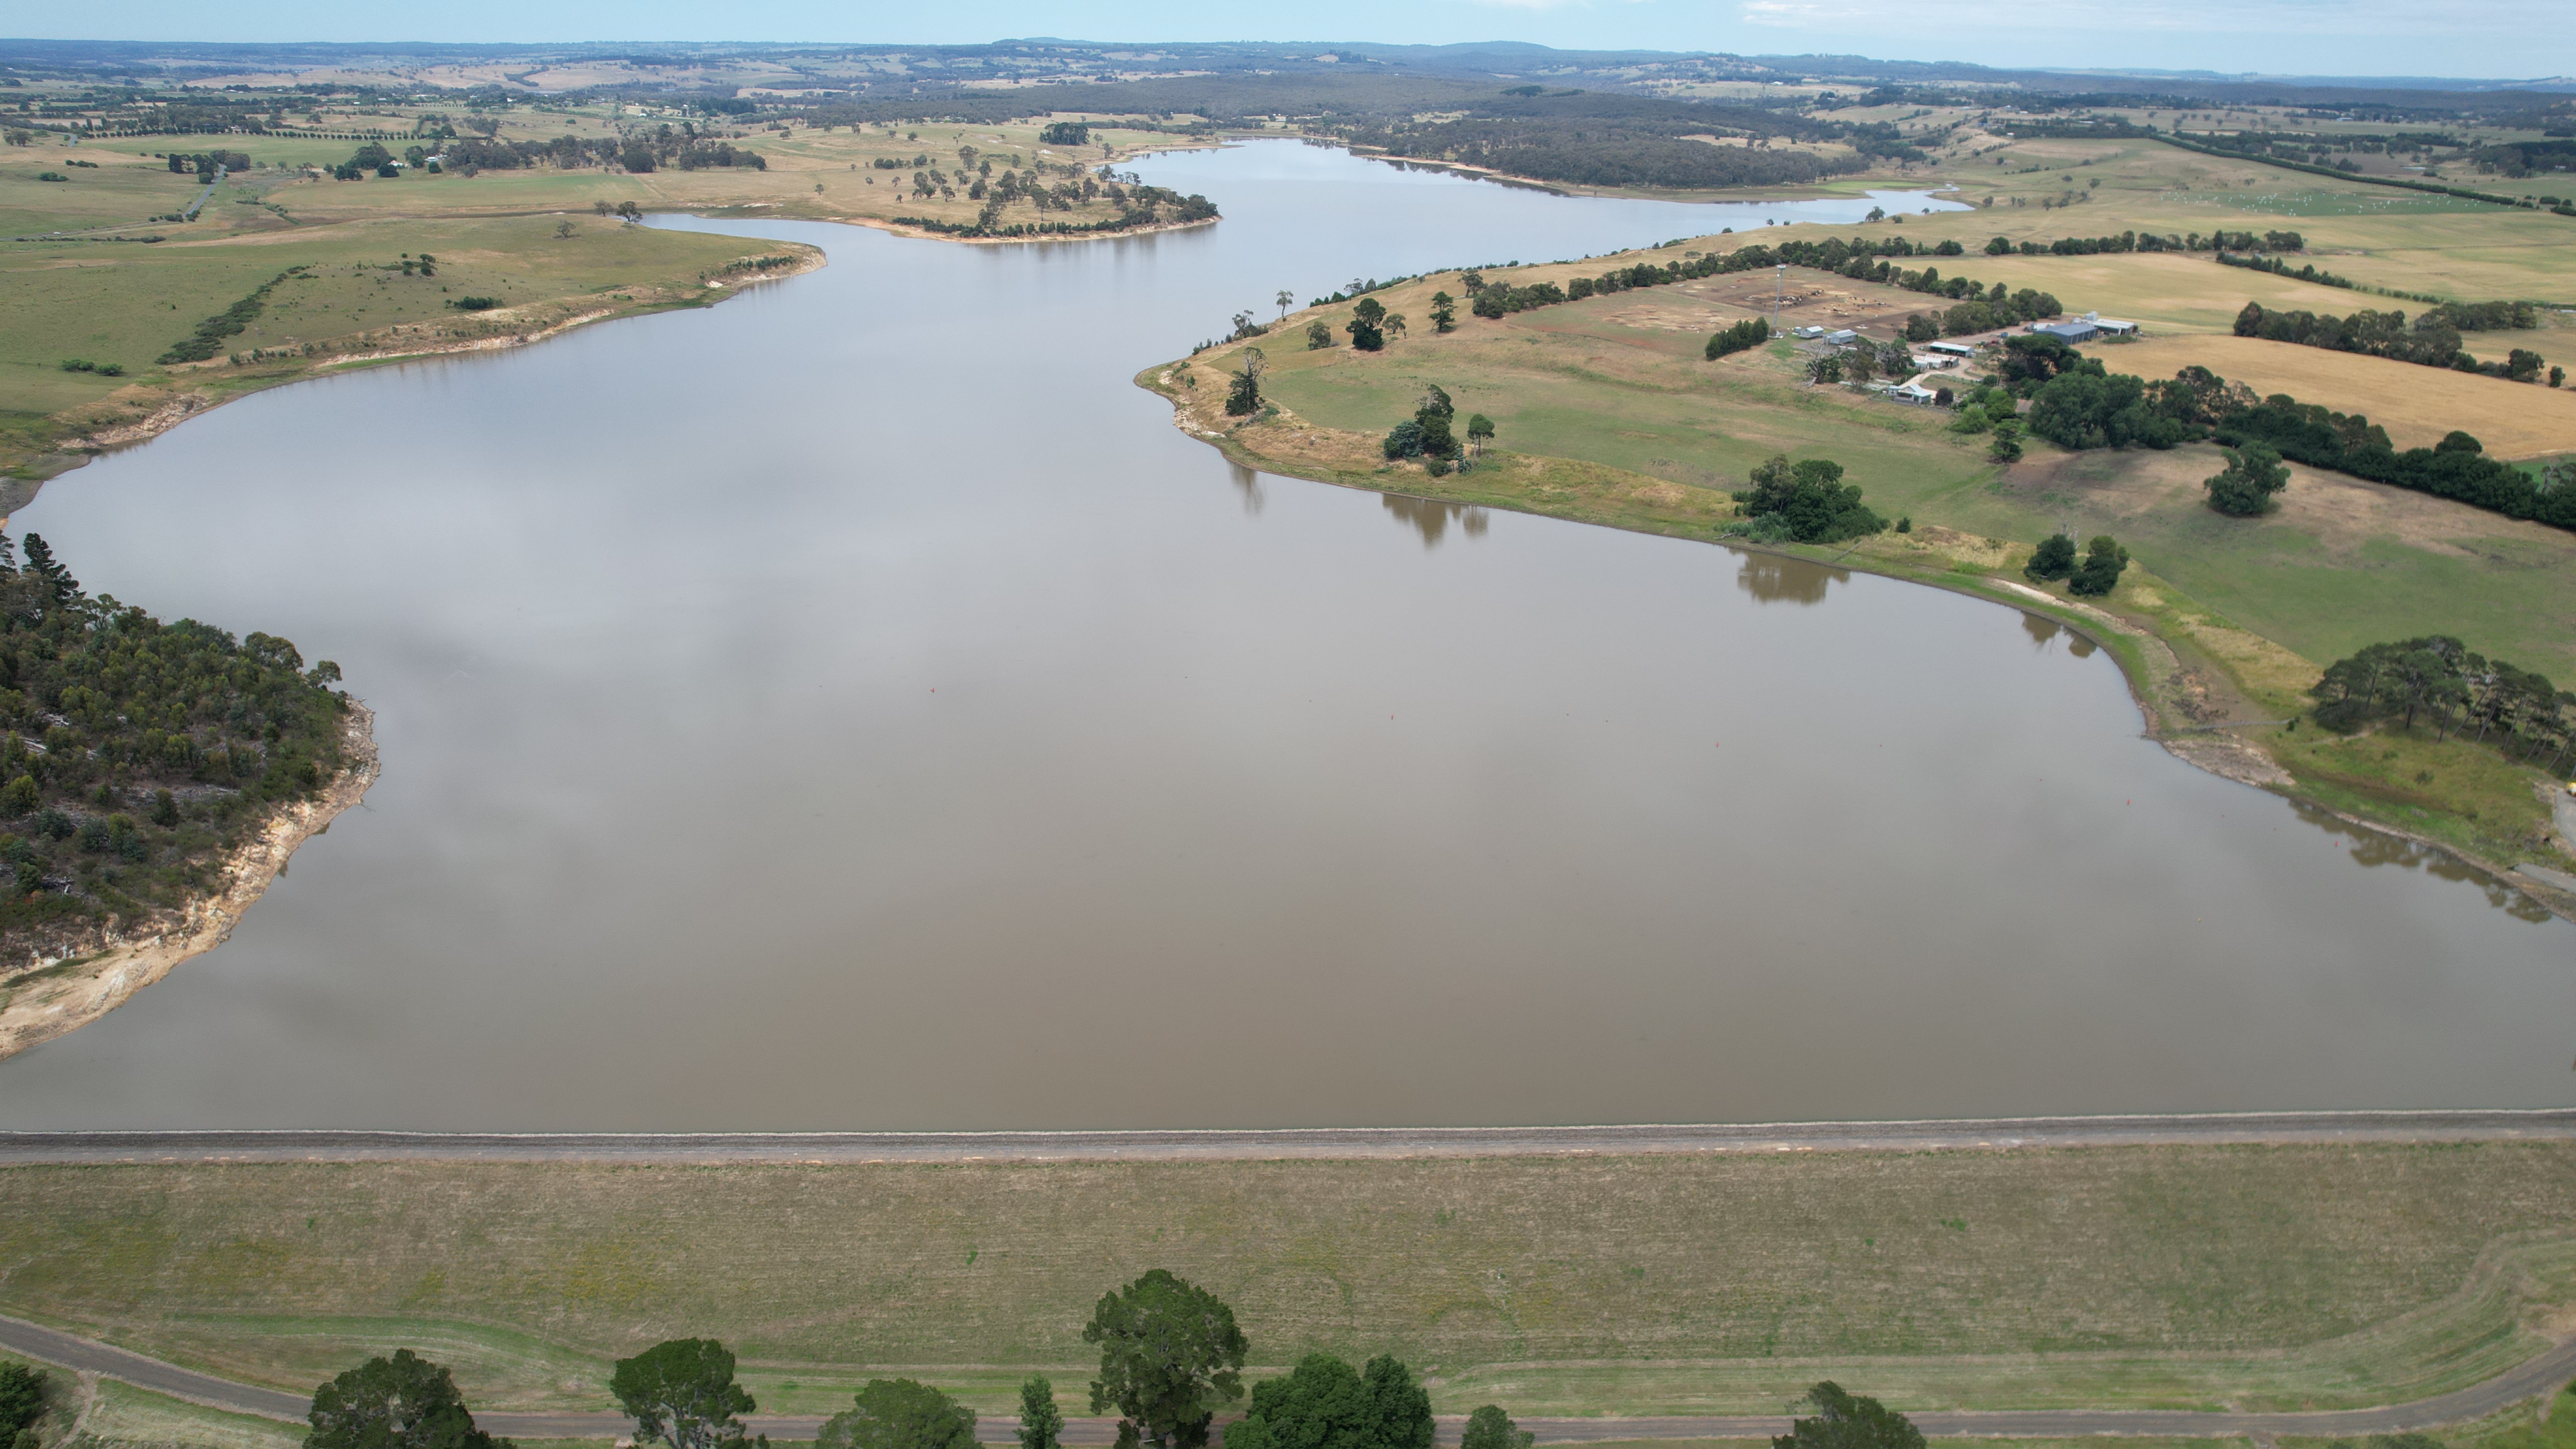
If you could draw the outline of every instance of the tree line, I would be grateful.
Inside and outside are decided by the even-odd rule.
[[[2241,132],[2232,137],[2217,133],[2201,133],[2189,138],[2169,132],[2155,138],[2180,149],[2231,158],[2258,160],[2277,167],[2329,176],[2341,180],[2454,196],[2492,204],[2518,207],[2531,205],[2525,198],[2405,178],[2374,175],[2297,159],[2294,138],[2268,133]]]
[[[2045,242],[2026,240],[2016,243],[2002,235],[1993,236],[1982,250],[1989,256],[2085,255],[2145,252],[2258,251],[2304,251],[2304,238],[2299,232],[2269,231],[2262,233],[2218,231],[2207,235],[2196,233],[2162,235],[2131,230],[2115,235],[2090,238],[2068,237]]]
[[[1544,280],[1516,287],[1500,281],[1487,282],[1478,271],[1465,274],[1474,314],[1492,318],[1596,295],[1789,264],[1836,272],[1850,278],[1978,304],[1979,311],[1962,313],[1954,334],[2061,315],[2064,308],[2053,295],[2027,288],[2012,293],[2001,283],[1986,285],[1964,276],[1944,277],[1936,266],[1912,271],[1880,258],[1887,255],[1939,254],[1930,246],[1918,249],[1902,238],[1876,243],[1835,238],[1822,243],[1790,242],[1774,246],[1757,244],[1669,263],[1642,262],[1593,276],[1572,278],[1564,287]]]
[[[2555,775],[2576,745],[2575,693],[2559,691],[2546,676],[2471,652],[2455,637],[2431,636],[2371,645],[2329,666],[2309,693],[2318,702],[2311,713],[2320,726],[2342,733],[2356,732],[2373,721],[2394,721],[2407,730],[2429,722],[2441,738],[2455,732],[2531,764],[2548,755],[2547,769]]]
[[[2359,285],[2350,279],[2322,269],[2310,262],[2293,269],[2282,257],[2260,255],[2244,256],[2222,250],[2214,254],[2214,260],[2225,266],[2261,271],[2295,280],[2346,290],[2360,290]]]
[[[2536,310],[2528,303],[2443,304],[2418,315],[2410,328],[2405,312],[2363,309],[2342,317],[2303,310],[2273,310],[2249,300],[2236,316],[2232,329],[2237,337],[2253,337],[2530,382],[2539,380],[2546,360],[2530,349],[2512,348],[2504,363],[2483,362],[2461,349],[2461,321],[2471,322],[2474,329],[2536,325]],[[2552,376],[2550,386],[2563,383],[2563,367]]]
[[[264,311],[267,299],[276,287],[291,278],[308,273],[308,266],[298,265],[287,269],[258,287],[223,311],[201,321],[189,337],[175,344],[158,357],[158,364],[167,365],[209,360],[222,350],[224,338],[239,334]]]
[[[211,181],[218,166],[231,174],[250,170],[253,164],[252,158],[246,153],[218,149],[202,153],[170,153],[166,155],[167,169],[174,174],[195,174],[199,179]]]
[[[2534,472],[2484,456],[2481,442],[2465,431],[2453,430],[2434,446],[2395,451],[2383,429],[2357,414],[2347,416],[2278,394],[2252,406],[2233,409],[2210,428],[2215,440],[2234,446],[2257,442],[2294,461],[2463,503],[2511,517],[2576,531],[2576,466],[2564,460]]]
[[[340,774],[345,697],[331,690],[340,668],[326,660],[307,670],[291,642],[256,632],[242,639],[192,620],[164,623],[109,596],[88,596],[39,534],[24,535],[24,562],[0,535],[0,822],[0,932],[48,920],[143,914],[213,884],[212,863],[255,807],[307,795]]]
[[[1382,1354],[1357,1367],[1334,1354],[1306,1354],[1288,1373],[1252,1384],[1247,1398],[1242,1372],[1251,1348],[1230,1307],[1211,1292],[1156,1268],[1099,1299],[1081,1337],[1099,1350],[1099,1373],[1088,1386],[1092,1414],[1118,1413],[1118,1449],[1205,1449],[1215,1438],[1215,1416],[1242,1401],[1245,1409],[1222,1432],[1223,1449],[1432,1449],[1436,1426],[1426,1387],[1403,1360]],[[511,1442],[478,1429],[450,1370],[403,1348],[338,1375],[314,1392],[305,1449],[511,1449]],[[609,1393],[635,1425],[634,1443],[669,1449],[740,1449],[755,1443],[742,1417],[756,1411],[756,1400],[737,1380],[737,1357],[714,1339],[678,1339],[614,1362]],[[910,1378],[871,1379],[819,1430],[816,1449],[974,1449],[977,1415],[950,1395]],[[1923,1435],[1903,1415],[1827,1381],[1811,1387],[1789,1434],[1773,1438],[1774,1449],[1924,1449]],[[1059,1449],[1064,1422],[1049,1378],[1033,1374],[1021,1386],[1016,1438],[1022,1449]],[[1469,1416],[1462,1449],[1528,1449],[1534,1440],[1500,1405],[1486,1404]],[[8,1412],[11,1379],[0,1371],[0,1413]]]
[[[2260,398],[2249,388],[2195,365],[2161,381],[2114,373],[2055,338],[2042,335],[2008,338],[1996,369],[1997,379],[2016,395],[2032,400],[2024,421],[2031,432],[2071,450],[2135,446],[2162,450],[2205,437],[2235,449],[2257,444],[2282,458],[2463,503],[2511,517],[2576,530],[2576,466],[2564,460],[2534,472],[2484,456],[2479,440],[2457,429],[2432,446],[2397,451],[2384,428],[2357,414],[2343,414],[2281,394]],[[2240,511],[2219,499],[2241,500],[2244,494],[2232,488],[2212,491],[2220,511]]]
[[[766,171],[766,157],[713,133],[703,133],[685,119],[676,127],[666,123],[650,131],[637,131],[622,137],[588,139],[567,135],[547,140],[510,141],[490,136],[452,137],[443,141],[435,165],[429,165],[425,148],[412,147],[421,157],[413,162],[431,170],[445,169],[469,178],[484,170],[613,168],[637,174],[663,169],[735,168]],[[391,150],[372,140],[331,171],[335,176],[400,175]]]

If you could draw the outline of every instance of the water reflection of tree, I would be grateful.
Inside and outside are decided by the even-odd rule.
[[[2302,802],[2292,802],[2292,808],[2303,821],[2333,836],[2350,839],[2349,859],[2366,868],[2394,865],[2404,869],[2420,870],[2439,879],[2476,885],[2491,905],[2520,920],[2539,923],[2554,919],[2546,907],[2515,887],[2443,850],[2356,825],[2328,811]]]
[[[1488,517],[1484,508],[1392,494],[1381,494],[1381,501],[1386,511],[1418,532],[1427,550],[1437,547],[1442,541],[1452,520],[1457,522],[1466,537],[1481,538],[1488,528]]]
[[[2078,659],[2089,658],[2096,650],[2095,644],[2086,636],[2047,617],[2033,613],[2023,613],[2023,627],[2038,651],[2045,652],[2051,644],[2062,636],[2066,639],[2069,656]]]
[[[1259,474],[1254,470],[1241,464],[1229,461],[1229,476],[1242,498],[1247,515],[1259,515],[1266,506],[1266,493]]]
[[[1747,553],[1737,575],[1737,584],[1759,603],[1788,602],[1804,606],[1823,602],[1831,584],[1848,582],[1851,576],[1848,570],[1830,568],[1804,560],[1773,554]]]

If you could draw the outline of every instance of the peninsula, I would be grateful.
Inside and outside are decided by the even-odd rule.
[[[1775,552],[1985,596],[2071,626],[2120,661],[2152,734],[2191,763],[2464,856],[2563,914],[2576,908],[2576,843],[2559,817],[2576,700],[2550,681],[2576,677],[2576,538],[2561,490],[2576,485],[2576,389],[2560,385],[2576,343],[2576,311],[2541,301],[2576,260],[2576,220],[2538,203],[2397,200],[2370,172],[2294,170],[2286,157],[2145,133],[2146,107],[2048,126],[1966,103],[1906,107],[1939,183],[1968,206],[1687,237],[1612,255],[1369,280],[1136,375],[1175,404],[1175,423],[1249,467],[1468,508],[1503,508]],[[1752,491],[1770,460],[1827,469],[1859,501],[1851,528],[1789,529]],[[2351,705],[2352,681],[2409,649],[2432,659],[2441,706],[2410,708],[2376,681]],[[2097,538],[2117,561],[2099,588],[2040,553],[2053,534],[2066,552]],[[2314,136],[2325,155],[2389,144],[2357,121]],[[2220,488],[2250,467],[2269,469],[2267,488],[2233,503]]]
[[[220,944],[301,843],[362,797],[377,773],[369,711],[338,689],[339,667],[327,659],[307,667],[291,642],[256,631],[243,638],[191,619],[165,623],[108,595],[89,595],[39,535],[26,534],[23,566],[12,543],[0,538],[0,869],[8,872],[0,908],[0,1058],[91,1022],[188,958]]]

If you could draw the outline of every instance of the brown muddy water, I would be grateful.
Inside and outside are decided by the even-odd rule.
[[[1146,169],[1224,205],[1222,225],[1119,243],[970,249],[829,226],[758,225],[829,249],[831,267],[703,312],[616,323],[523,351],[358,374],[258,396],[51,483],[13,522],[45,534],[93,591],[294,640],[378,709],[383,782],[296,862],[230,941],[96,1024],[0,1065],[0,1127],[336,1126],[516,1129],[1135,1127],[1811,1119],[2314,1107],[2563,1104],[2576,1099],[2576,931],[2488,879],[2180,764],[2148,740],[2111,659],[2010,609],[1894,582],[1685,543],[1254,476],[1168,426],[1166,404],[1127,381],[1287,286],[1304,298],[1356,276],[1596,252],[1768,217],[1855,215],[1868,201],[1737,209],[1554,198],[1282,144],[1163,159]]]

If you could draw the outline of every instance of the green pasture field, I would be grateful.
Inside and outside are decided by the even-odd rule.
[[[226,345],[244,351],[394,325],[434,323],[461,317],[449,304],[458,296],[492,296],[507,305],[616,287],[629,280],[687,279],[744,253],[743,240],[643,228],[582,216],[571,238],[557,238],[553,218],[390,220],[202,243],[74,244],[0,252],[0,295],[17,325],[0,334],[0,366],[58,373],[59,354],[124,363],[129,377],[153,370],[161,352],[191,335],[196,324],[292,266],[309,267],[313,279],[290,282],[271,294],[265,313]],[[404,276],[399,262],[426,253],[437,257],[436,277]]]
[[[2560,676],[2576,677],[2576,536],[2328,475],[2310,473],[2283,512],[2253,523],[2211,514],[2198,484],[2225,463],[2218,448],[2065,454],[2033,438],[2026,461],[2004,470],[1986,462],[1984,437],[1949,434],[1946,415],[1803,383],[1799,358],[1786,344],[1710,364],[1698,356],[1705,336],[1743,312],[1711,301],[1690,328],[1691,284],[1601,297],[1491,320],[1469,319],[1446,338],[1419,327],[1379,354],[1302,350],[1300,316],[1270,348],[1269,394],[1302,418],[1374,437],[1409,415],[1429,383],[1448,390],[1460,411],[1493,417],[1500,447],[1609,465],[1701,489],[1741,489],[1752,467],[1773,454],[1834,458],[1880,512],[2034,545],[2062,523],[2119,536],[2142,563],[2210,610],[2322,663],[2380,638],[2453,631],[2484,651]],[[2133,287],[2143,293],[2187,261],[2151,256],[2064,259],[2098,275],[2145,263],[2156,276]],[[1382,294],[1389,308],[1422,317],[1433,289],[1458,285],[1447,275]],[[1905,307],[1912,294],[1845,283],[1844,292]]]
[[[0,147],[0,238],[72,229],[127,227],[138,234],[167,233],[178,223],[153,223],[149,218],[183,209],[205,188],[193,171],[183,176],[169,172],[165,161],[133,155],[142,143],[119,149],[99,142],[70,146],[41,140],[27,147]],[[47,171],[71,178],[61,183],[36,179]],[[222,202],[209,201],[206,210],[215,211]],[[93,167],[73,166],[76,161],[95,163]]]
[[[410,1163],[9,1168],[0,1179],[0,1308],[230,1377],[299,1391],[370,1353],[410,1344],[453,1366],[474,1402],[491,1407],[603,1408],[606,1361],[669,1335],[715,1335],[738,1349],[765,1407],[820,1412],[869,1375],[897,1369],[961,1391],[981,1412],[1005,1412],[1018,1376],[1043,1367],[1072,1395],[1089,1359],[1077,1333],[1099,1292],[1158,1264],[1205,1283],[1233,1303],[1262,1366],[1312,1352],[1397,1353],[1427,1375],[1444,1413],[1496,1399],[1522,1413],[1768,1411],[1825,1375],[1907,1406],[2359,1405],[2411,1398],[2479,1381],[2544,1345],[2538,1326],[2576,1300],[2576,1145],[2495,1143],[2470,1146],[2239,1147],[1615,1158],[728,1168]]]
[[[2427,195],[2191,152],[2146,139],[2019,141],[1995,156],[1951,158],[1935,169],[1936,178],[1959,188],[1952,199],[1984,204],[1971,212],[1908,216],[1902,233],[1918,241],[1960,240],[1971,255],[1939,261],[1943,272],[2041,287],[2073,300],[2044,280],[2048,269],[2123,258],[2079,257],[2014,258],[2037,270],[2029,281],[1997,270],[1978,251],[1990,236],[2039,241],[2140,230],[2177,234],[2222,230],[2297,229],[2307,241],[2309,262],[2365,285],[2471,301],[2503,298],[2562,299],[2576,254],[2576,218]],[[2298,302],[2317,311],[2416,305],[2338,289],[2310,288],[2323,299]],[[1821,238],[1835,229],[1800,225],[1790,235]],[[1869,235],[1891,234],[1883,222],[1856,228]],[[2083,198],[2072,205],[2041,205],[2071,196]],[[2240,286],[2261,276],[2239,269]],[[2217,271],[2203,254],[2189,260]]]
[[[507,305],[580,303],[605,296],[663,306],[693,287],[700,273],[749,254],[739,240],[623,226],[595,215],[600,206],[868,222],[906,214],[968,222],[981,203],[914,199],[906,169],[878,170],[872,160],[930,155],[933,165],[954,173],[959,145],[973,145],[1000,164],[1104,160],[1111,146],[1159,139],[1107,123],[1089,148],[1040,148],[1036,124],[1012,126],[743,130],[734,143],[763,153],[769,167],[646,172],[538,168],[335,181],[305,172],[344,161],[364,142],[298,134],[116,137],[72,145],[48,134],[29,146],[0,148],[0,237],[76,236],[0,244],[0,300],[13,324],[0,335],[0,467],[19,467],[100,421],[95,411],[115,400],[133,414],[171,386],[207,387],[226,394],[291,379],[301,368],[281,362],[254,374],[200,366],[164,376],[153,361],[208,317],[293,265],[314,270],[273,296],[267,314],[225,345],[229,354],[403,331],[433,338],[474,326],[446,307],[457,296],[492,296]],[[250,155],[252,168],[226,178],[191,221],[150,221],[186,206],[204,189],[193,173],[175,175],[153,151],[190,153],[216,147]],[[586,114],[523,107],[491,114],[505,140],[611,133],[605,106]],[[440,259],[435,280],[378,269],[425,251]],[[354,129],[409,129],[413,117],[366,115],[324,122]],[[122,377],[60,370],[65,359],[121,365]],[[1110,214],[1104,198],[1076,207],[1075,222]],[[413,142],[383,141],[398,154]]]
[[[0,463],[23,464],[102,406],[145,411],[175,389],[202,388],[224,396],[293,379],[310,365],[300,358],[244,369],[223,361],[164,368],[155,360],[212,316],[294,266],[309,270],[273,290],[262,315],[224,343],[230,352],[299,348],[400,328],[404,336],[431,341],[490,325],[448,305],[457,297],[490,296],[507,305],[652,307],[700,297],[699,275],[748,254],[740,239],[632,226],[579,214],[571,238],[556,237],[557,218],[391,219],[158,244],[70,242],[0,249],[0,306],[13,320],[0,334]],[[61,370],[66,358],[123,365],[122,378]],[[399,268],[404,254],[436,256],[436,277],[405,276]]]
[[[1768,309],[1768,276],[1738,273],[1549,307],[1434,335],[1426,319],[1434,289],[1465,295],[1457,274],[1444,272],[1378,294],[1415,324],[1379,354],[1304,348],[1308,320],[1339,328],[1348,308],[1309,309],[1261,342],[1270,364],[1265,390],[1289,421],[1237,428],[1225,440],[1249,462],[1358,485],[1706,538],[1753,465],[1774,453],[1835,459],[1881,513],[2027,547],[2061,526],[2119,537],[2138,562],[2109,607],[2167,642],[2239,719],[2295,714],[2320,666],[2371,642],[2437,632],[2558,679],[2576,678],[2576,535],[2302,467],[2275,515],[2248,522],[2210,513],[2200,483],[2225,463],[2216,447],[2068,454],[2035,439],[2009,469],[1986,462],[1984,437],[1950,435],[1944,415],[1803,382],[1803,355],[1787,341],[1711,364],[1699,352],[1708,333]],[[2244,301],[2324,311],[2416,305],[2215,264],[2204,255],[1981,256],[1985,235],[2095,235],[2153,221],[2159,230],[2247,228],[2245,213],[2174,210],[2175,184],[2243,171],[2280,194],[2279,173],[2140,142],[2047,142],[2070,176],[2102,175],[2101,199],[2045,212],[1996,204],[1972,214],[1907,218],[1903,231],[1919,243],[1955,234],[1969,254],[1935,261],[1946,274],[2052,291],[2070,311],[2130,317],[2164,337],[2225,336]],[[2558,860],[2533,771],[2460,742],[2378,731],[2366,751],[2311,732],[2265,740],[2313,799],[2431,836],[2488,861]],[[2335,271],[2358,259],[2392,268],[2450,228],[2463,238],[2390,279],[2421,288],[2437,269],[2466,297],[2531,296],[2576,261],[2576,231],[2557,218],[2493,209],[2455,216],[2345,215],[2298,223]],[[1430,384],[1498,423],[1497,447],[1517,457],[1570,459],[1672,484],[1689,495],[1641,509],[1642,494],[1577,509],[1521,492],[1492,468],[1447,480],[1378,465],[1367,444],[1407,416]],[[2296,395],[2344,411],[2389,412],[2389,398],[2477,389],[2470,430],[2511,414],[2544,452],[2567,396],[2537,386],[2426,373],[2439,387],[2409,389],[2409,364],[2301,351],[2280,364],[2324,381],[2351,375],[2369,385],[2347,399],[2322,381]],[[1808,299],[1779,318],[1888,336],[1906,314],[1944,301],[1794,268],[1790,285]],[[1637,259],[1761,242],[1760,231],[1610,259],[1519,268],[1511,281],[1564,280]],[[1853,549],[1850,561],[1910,577],[1945,566],[1891,534]],[[2551,314],[2537,331],[2475,334],[2476,345],[2570,352],[2568,319]],[[1853,228],[1798,227],[1793,236],[1887,235],[1893,221]],[[1200,356],[1194,376],[1239,366],[1231,346]],[[1980,557],[1962,566],[1978,574],[2019,561]],[[1319,451],[1309,423],[1347,440]]]

